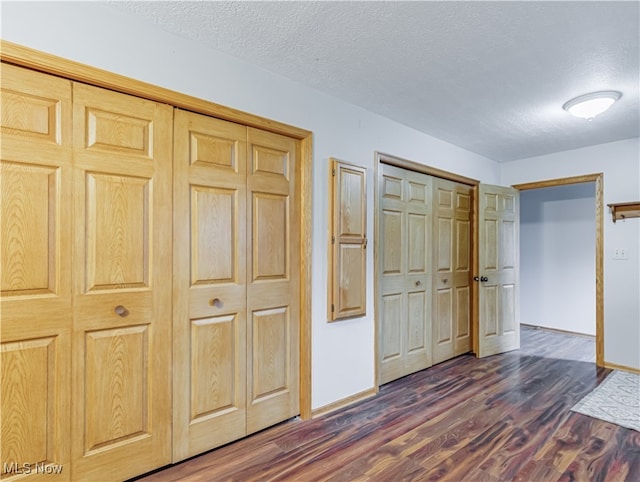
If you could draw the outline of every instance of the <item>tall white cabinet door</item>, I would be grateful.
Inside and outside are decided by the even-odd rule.
[[[247,399],[247,431],[251,433],[299,414],[299,343],[300,281],[299,276],[300,252],[297,234],[300,228],[299,202],[296,197],[298,142],[290,138],[248,127],[247,186]]]
[[[428,367],[432,364],[431,343],[431,187],[432,180],[430,176],[402,169],[382,163],[379,179],[379,213],[378,260],[379,264],[378,335],[378,377],[381,384]]]
[[[242,437],[246,434],[246,137],[246,127],[197,114],[176,110],[174,133],[174,375],[174,445],[173,461],[177,461]]]
[[[478,356],[483,357],[520,348],[519,309],[519,192],[511,188],[481,184],[479,190],[479,277],[477,281],[479,285],[479,351]]]
[[[1,237],[0,358],[1,378],[0,389],[1,463],[3,480],[31,480],[43,476],[36,473],[35,465],[62,469],[56,480],[69,480],[69,427],[70,423],[72,294],[71,277],[72,88],[71,82],[2,63],[1,68],[1,131],[0,150]]]
[[[172,267],[171,243],[172,107],[77,83],[73,85],[74,99],[74,238],[73,409],[71,430],[72,440],[73,478],[79,480],[121,480],[158,467],[171,461],[171,289]]]

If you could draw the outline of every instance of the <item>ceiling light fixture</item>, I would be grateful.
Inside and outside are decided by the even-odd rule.
[[[570,100],[563,105],[563,109],[574,116],[590,120],[605,111],[618,100],[622,97],[622,93],[617,91],[599,91],[582,95]]]

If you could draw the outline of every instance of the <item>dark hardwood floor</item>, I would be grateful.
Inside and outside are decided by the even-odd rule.
[[[483,359],[465,355],[382,386],[378,395],[347,408],[309,421],[292,420],[221,448],[147,476],[143,481],[204,481],[225,480],[248,481],[400,481],[407,480],[490,481],[629,481],[640,482],[640,433],[573,412],[569,409],[602,381],[610,371],[594,366],[595,347],[592,339],[522,327],[522,350]]]

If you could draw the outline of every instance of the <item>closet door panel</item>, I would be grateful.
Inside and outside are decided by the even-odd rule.
[[[170,462],[171,395],[168,381],[171,375],[171,151],[172,111],[170,107],[133,97],[74,83],[74,150],[75,238],[74,280],[75,290],[74,313],[74,403],[72,428],[74,477],[80,479],[124,479]],[[122,459],[136,460],[136,464],[121,464]]]
[[[378,179],[380,198],[379,257],[381,278],[379,304],[380,308],[378,362],[379,383],[384,383],[431,366],[431,316],[432,312],[430,239],[431,235],[431,177],[385,164],[381,164],[381,174]]]
[[[378,182],[379,187],[380,219],[379,235],[380,243],[379,253],[381,279],[380,284],[380,307],[378,361],[378,375],[380,384],[402,377],[404,373],[404,353],[406,349],[406,303],[405,282],[407,261],[406,244],[406,211],[405,207],[406,195],[404,187],[404,174],[401,169],[382,164]]]
[[[0,176],[1,211],[0,222],[1,243],[0,350],[0,425],[2,429],[0,445],[3,480],[40,480],[44,471],[56,472],[56,480],[70,480],[69,424],[72,304],[71,299],[71,216],[72,115],[70,82],[2,63],[1,107]]]
[[[247,335],[248,356],[247,375],[247,431],[251,433],[299,414],[298,388],[299,346],[299,308],[300,291],[298,269],[300,259],[298,243],[293,241],[294,234],[299,232],[299,219],[295,197],[295,177],[298,146],[296,141],[283,136],[249,128],[248,133],[249,170],[247,178],[247,229],[249,233],[247,301],[248,330]]]
[[[471,310],[471,242],[472,237],[471,228],[471,207],[472,187],[456,183],[455,190],[455,249],[453,271],[453,277],[455,288],[455,321],[454,356],[469,352],[471,348],[471,322],[470,318]]]
[[[246,262],[246,127],[196,114],[176,110],[174,130],[175,145],[174,164],[174,384],[174,413],[173,460],[177,461],[239,438],[246,434]]]
[[[431,365],[431,298],[429,270],[431,266],[429,252],[431,244],[430,236],[431,230],[431,180],[426,176],[413,172],[406,172],[407,179],[405,187],[407,191],[405,244],[407,265],[404,289],[406,319],[404,323],[403,335],[405,339],[403,355],[404,361],[404,374],[412,373],[423,369]]]
[[[471,187],[444,179],[434,178],[434,237],[435,241],[434,252],[434,316],[433,337],[434,363],[446,360],[470,350],[470,270],[471,242],[470,221]]]

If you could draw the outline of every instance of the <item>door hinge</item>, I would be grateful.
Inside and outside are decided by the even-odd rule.
[[[331,312],[334,313],[335,311],[335,306],[333,303],[331,306]]]
[[[336,171],[334,167],[332,170],[332,176],[336,177],[334,176],[336,176]]]
[[[332,244],[335,244],[335,236],[332,236]]]

